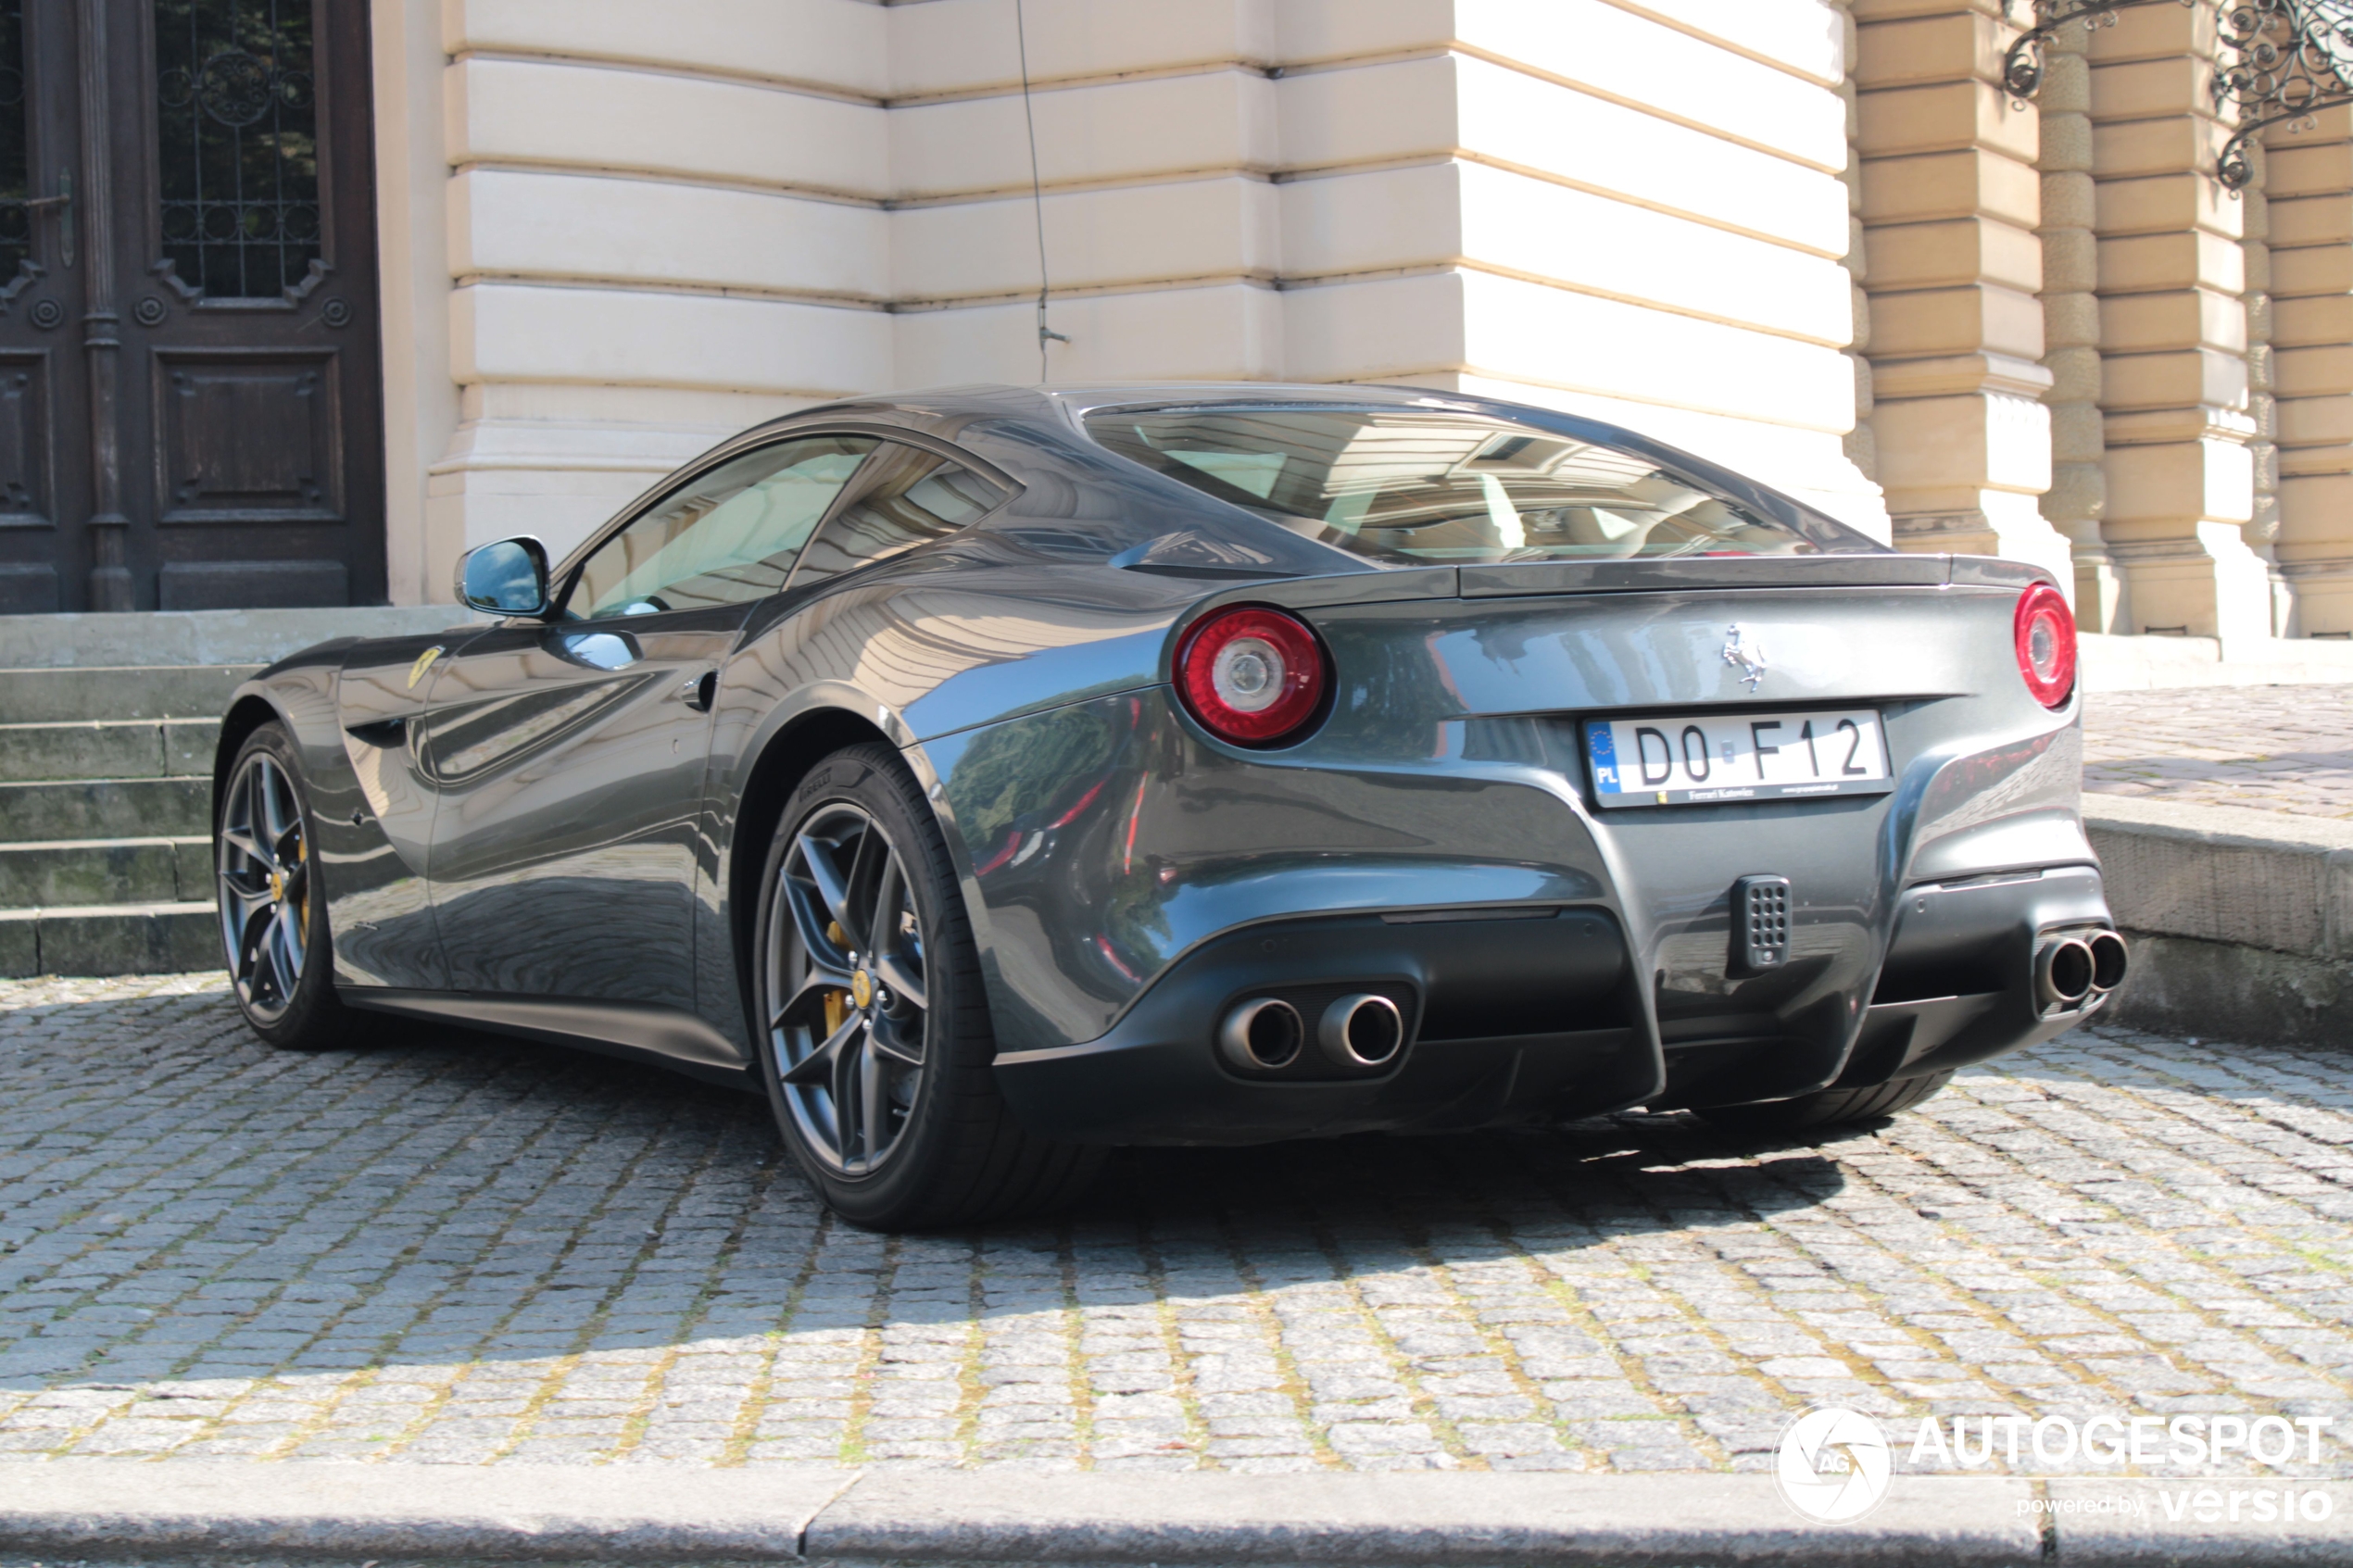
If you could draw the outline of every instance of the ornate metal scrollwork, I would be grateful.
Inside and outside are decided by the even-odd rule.
[[[193,92],[196,102],[214,119],[225,126],[241,127],[256,124],[268,113],[277,94],[276,72],[266,63],[241,50],[230,49],[211,56],[195,74]]]
[[[2013,98],[2022,103],[2032,97],[2044,81],[2045,69],[2043,48],[2045,42],[2068,25],[2080,21],[2087,27],[2114,26],[2120,11],[2144,6],[2171,3],[2193,7],[2198,0],[2029,0],[2034,25],[2011,44],[2004,60],[2004,82]],[[2012,16],[2017,0],[2003,0],[2006,19]]]
[[[2229,191],[2241,192],[2255,177],[2250,149],[2263,132],[2274,126],[2311,120],[2321,110],[2353,104],[2353,0],[2214,0],[2221,56],[2211,86],[2217,108],[2236,107],[2240,124],[2218,154],[2216,178]],[[2004,61],[2004,84],[2020,103],[2033,95],[2045,80],[2044,44],[2059,30],[2079,20],[2086,26],[2114,25],[2121,10],[2170,2],[2194,7],[2206,0],[2026,0],[2034,24],[2010,45]],[[2005,0],[2005,16],[2012,15],[2020,0]]]
[[[314,6],[306,0],[154,0],[154,222],[160,244],[153,270],[171,305],[235,300],[244,307],[292,307],[309,289],[305,274],[323,254],[320,145],[321,110]]]
[[[2353,104],[2353,0],[2222,0],[2219,40],[2237,59],[2217,70],[2212,90],[2218,107],[2237,106],[2241,124],[2218,155],[2217,177],[2228,190],[2241,191],[2253,180],[2254,169],[2248,150],[2257,136],[2271,126],[2312,119],[2322,109]]]

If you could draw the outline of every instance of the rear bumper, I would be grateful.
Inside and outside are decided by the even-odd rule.
[[[1000,1055],[996,1067],[1001,1091],[1023,1123],[1043,1135],[1090,1142],[1243,1144],[1370,1130],[1441,1131],[1545,1117],[1560,1102],[1639,1092],[1650,1073],[1624,932],[1610,912],[1587,907],[1525,909],[1378,914],[1286,922],[1246,928],[1208,943],[1177,963],[1103,1037],[1081,1045]],[[1269,995],[1297,1005],[1312,1029],[1322,1008],[1338,996],[1364,990],[1391,997],[1404,1016],[1407,1041],[1396,1060],[1377,1070],[1354,1071],[1320,1057],[1312,1041],[1289,1068],[1244,1075],[1221,1060],[1213,1038],[1227,1010],[1240,1001]]]
[[[1659,1109],[1758,1101],[1948,1070],[2047,1038],[2082,1021],[2101,1001],[2057,1011],[2038,1003],[2032,977],[2035,949],[2053,933],[2111,926],[2096,869],[2070,865],[1911,887],[1887,919],[1895,930],[1874,976],[1845,1000],[1853,1024],[1826,1044],[1818,1006],[1805,1019],[1730,1010],[1714,1037],[1662,1043],[1655,1002],[1622,922],[1601,906],[1425,911],[1287,921],[1242,929],[1204,944],[1176,964],[1102,1037],[1079,1045],[1000,1054],[999,1086],[1023,1124],[1044,1137],[1112,1144],[1245,1144],[1367,1131],[1441,1132],[1595,1114],[1641,1103]],[[1338,997],[1365,990],[1392,997],[1406,1021],[1404,1047],[1379,1068],[1359,1068],[1319,1054],[1312,1035],[1320,1010]],[[1290,1001],[1307,1020],[1310,1040],[1297,1060],[1277,1070],[1239,1071],[1218,1053],[1217,1025],[1236,1004],[1264,996]]]

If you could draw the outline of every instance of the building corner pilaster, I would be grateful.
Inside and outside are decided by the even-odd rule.
[[[2215,14],[2208,7],[2149,6],[2117,13],[2114,25],[2088,30],[2096,213],[2107,506],[2102,533],[2123,583],[2119,631],[2219,637],[2225,646],[2271,634],[2268,568],[2246,533],[2254,517],[2256,423],[2250,412],[2244,203],[2220,183],[2216,157],[2232,129],[2217,110],[2213,90],[2219,42]]]
[[[2040,500],[2040,512],[2070,543],[2074,612],[2080,627],[2095,633],[2113,633],[2122,624],[2120,577],[2100,531],[2107,506],[2104,421],[2101,410],[2101,358],[2089,65],[2082,31],[2070,28],[2047,40],[2045,49],[2045,74],[2040,89],[2043,309],[2046,351],[2042,363],[2053,379],[2045,398],[2052,428],[2052,486]]]
[[[1880,483],[1878,451],[1872,420],[1875,404],[1875,391],[1869,352],[1870,338],[1869,301],[1867,288],[1868,252],[1863,216],[1863,193],[1859,125],[1859,91],[1855,78],[1860,40],[1853,11],[1854,0],[1825,0],[1836,16],[1843,32],[1842,70],[1838,91],[1843,106],[1848,158],[1841,176],[1847,194],[1848,240],[1842,264],[1849,275],[1852,329],[1845,354],[1853,371],[1855,393],[1854,423],[1842,441],[1844,456],[1867,482]]]
[[[2003,52],[2019,30],[2004,19],[2001,0],[1853,0],[1857,31],[1857,122],[1867,245],[1874,441],[1899,549],[1996,555],[2040,564],[2066,583],[2074,574],[2069,540],[2044,518],[2038,502],[2051,484],[2050,414],[2043,402],[2054,381],[2045,365],[2038,109],[2014,101],[1999,81]]]
[[[2271,293],[2269,199],[2266,185],[2268,156],[2259,144],[2246,148],[2255,176],[2241,194],[2245,206],[2243,252],[2247,287],[2244,298],[2247,320],[2248,414],[2255,432],[2249,446],[2253,475],[2252,516],[2245,535],[2266,567],[2270,633],[2274,637],[2288,635],[2296,619],[2293,593],[2275,556],[2281,525],[2279,428],[2272,339],[2275,309]]]
[[[2281,633],[2289,636],[2353,637],[2353,108],[2336,107],[2301,127],[2279,126],[2269,132],[2261,155],[2269,309],[2261,368],[2273,404],[2279,505],[2276,533],[2267,543],[2287,612]]]

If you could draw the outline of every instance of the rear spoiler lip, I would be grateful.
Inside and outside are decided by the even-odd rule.
[[[1793,557],[1724,557],[1611,560],[1518,562],[1459,567],[1459,596],[1465,599],[1564,594],[1663,592],[1759,588],[1978,586],[2022,590],[2037,582],[2053,582],[2049,571],[2028,563],[1994,558],[1938,554],[1859,554]]]
[[[1617,594],[1953,586],[2021,591],[2037,582],[2053,582],[2050,572],[2028,563],[1986,557],[1876,552],[1800,557],[1723,557],[1389,568],[1293,578],[1276,577],[1224,587],[1203,582],[1204,596],[1175,617],[1178,627],[1229,603],[1265,603],[1298,609],[1418,602]]]

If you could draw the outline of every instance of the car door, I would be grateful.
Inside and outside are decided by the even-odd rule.
[[[783,588],[807,539],[875,445],[874,437],[822,434],[759,446],[690,477],[599,541],[558,579],[552,615],[493,626],[444,662],[426,722],[428,767],[437,797],[429,864],[433,900],[451,989],[692,1010],[694,848],[719,671],[753,604]]]

